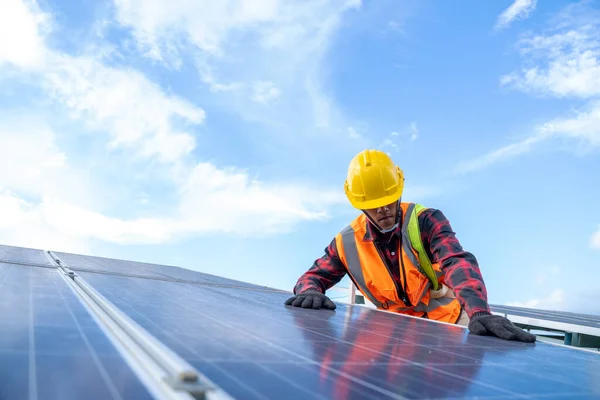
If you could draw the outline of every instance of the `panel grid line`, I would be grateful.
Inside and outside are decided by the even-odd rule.
[[[91,345],[86,333],[83,330],[79,322],[75,316],[71,307],[68,303],[62,291],[58,286],[58,284],[55,280],[54,283],[68,312],[77,328],[78,331],[84,341],[89,352],[103,380],[107,386],[111,394],[113,399],[117,399],[122,400],[122,398],[118,392],[112,379],[110,379],[104,366],[99,359],[98,355]],[[55,270],[57,274],[61,273],[57,270]]]

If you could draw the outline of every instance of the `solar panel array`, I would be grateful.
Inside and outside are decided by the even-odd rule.
[[[50,268],[53,267],[52,263],[45,255],[43,251],[26,248],[0,245],[0,262],[20,264],[31,266],[45,266]]]
[[[464,328],[375,310],[355,305],[338,304],[337,310],[309,310],[283,306],[289,293],[177,268],[61,253],[55,253],[77,271],[77,275],[139,325],[234,398],[244,399],[505,398],[547,398],[600,399],[600,354],[540,342],[529,344],[471,335]],[[0,272],[0,399],[37,398],[147,398],[151,395],[65,281],[58,270],[2,262]],[[41,264],[44,254],[33,250],[2,248],[0,259]]]
[[[88,271],[98,273],[113,275],[123,275],[133,277],[167,280],[179,282],[183,282],[203,284],[210,284],[235,285],[236,287],[259,288],[268,289],[262,286],[254,285],[245,282],[226,279],[216,276],[173,266],[169,266],[99,257],[93,257],[82,255],[59,252],[54,252],[54,254],[67,264],[74,271]]]
[[[550,321],[596,328],[600,328],[600,315],[593,315],[567,312],[543,310],[509,306],[495,305],[491,307],[492,311],[503,314],[519,316]]]

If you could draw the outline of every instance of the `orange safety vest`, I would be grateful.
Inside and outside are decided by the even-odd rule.
[[[420,234],[410,236],[408,230],[410,219],[417,217],[425,208],[419,205],[420,210],[416,213],[412,213],[416,204],[402,202],[401,207],[403,218],[399,248],[399,265],[391,267],[400,269],[400,282],[395,282],[380,254],[372,241],[364,240],[368,222],[366,216],[362,214],[352,221],[349,226],[336,235],[336,244],[340,259],[346,268],[350,277],[360,292],[378,308],[390,311],[452,323],[457,323],[461,313],[461,306],[456,298],[444,297],[435,299],[430,297],[430,291],[432,283],[425,273],[421,265],[415,243],[411,243],[411,239],[420,241]],[[443,274],[438,263],[431,263],[439,282],[444,283]],[[399,291],[401,287],[406,287],[406,294],[401,299]]]

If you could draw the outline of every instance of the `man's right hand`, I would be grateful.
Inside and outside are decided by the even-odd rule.
[[[471,332],[477,335],[492,335],[505,340],[513,340],[525,342],[536,342],[536,336],[517,327],[509,320],[505,317],[498,315],[494,315],[487,312],[482,312],[480,313],[476,313],[471,319],[468,327]]]
[[[336,309],[336,304],[329,299],[326,295],[316,290],[308,290],[299,294],[298,294],[291,297],[286,300],[285,305],[290,305],[295,307],[310,308],[317,309],[324,308],[332,310]]]

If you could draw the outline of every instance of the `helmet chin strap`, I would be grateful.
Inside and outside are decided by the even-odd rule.
[[[363,211],[371,223],[382,233],[388,233],[393,231],[399,226],[400,220],[400,205],[401,199],[399,199],[396,203],[396,209],[395,224],[391,227],[387,229],[384,229],[376,222],[365,212]]]

